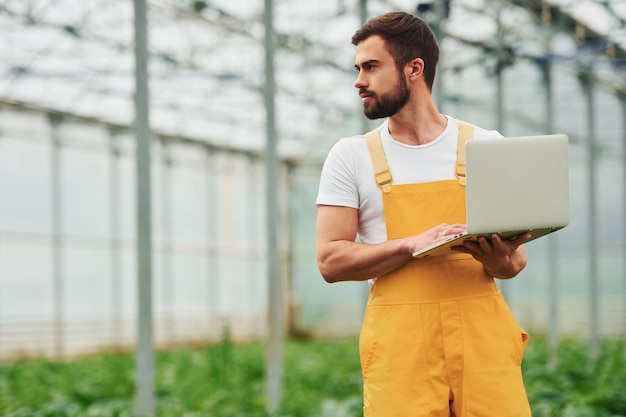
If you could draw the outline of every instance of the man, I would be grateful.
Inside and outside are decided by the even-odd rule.
[[[439,113],[432,99],[432,88],[440,50],[431,30],[420,18],[397,12],[373,18],[354,34],[352,42],[356,47],[357,87],[366,117],[371,119],[386,118],[382,125],[367,135],[344,138],[334,145],[324,164],[317,203],[317,259],[320,272],[326,281],[371,280],[370,293],[360,338],[360,354],[364,383],[364,417],[472,416],[489,417],[531,416],[521,374],[521,362],[528,335],[516,322],[492,278],[514,278],[526,265],[526,255],[522,245],[530,236],[524,233],[513,240],[502,240],[496,235],[458,247],[455,254],[417,260],[412,258],[412,253],[449,235],[465,230],[465,184],[456,150],[467,140],[502,135],[466,124]],[[374,176],[372,165],[376,159],[387,165],[388,173]]]

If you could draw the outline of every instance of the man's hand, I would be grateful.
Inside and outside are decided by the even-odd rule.
[[[485,270],[489,275],[499,278],[511,278],[517,275],[526,265],[526,254],[524,249],[521,245],[530,239],[530,233],[525,232],[512,239],[502,239],[498,234],[492,234],[489,239],[480,236],[476,241],[465,241],[462,246],[456,246],[451,249],[472,255],[475,259],[482,263]]]
[[[464,224],[451,224],[443,223],[418,235],[412,236],[406,238],[406,244],[412,248],[413,253],[438,242],[443,241],[450,237],[463,232],[467,230],[467,226]]]

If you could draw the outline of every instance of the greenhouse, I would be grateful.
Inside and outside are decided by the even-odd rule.
[[[349,40],[366,19],[395,9],[415,14],[427,21],[439,39],[441,54],[433,96],[440,112],[510,136],[562,133],[569,137],[570,223],[565,229],[527,244],[528,264],[517,279],[497,282],[521,327],[546,339],[547,350],[572,337],[586,342],[591,356],[598,357],[603,340],[626,337],[626,2],[615,0],[221,0],[149,1],[1,0],[0,5],[0,277],[0,358],[7,363],[26,358],[68,361],[102,352],[168,351],[195,346],[266,343],[268,380],[284,372],[280,361],[284,340],[339,341],[358,337],[369,290],[367,282],[325,283],[317,267],[315,249],[316,200],[321,169],[328,151],[341,138],[364,133],[380,123],[365,119],[355,84],[355,49]],[[342,416],[341,403],[326,404],[327,410],[309,414]],[[270,407],[283,382],[268,391]],[[346,407],[361,412],[360,404],[347,403]],[[626,415],[625,406],[611,415]]]

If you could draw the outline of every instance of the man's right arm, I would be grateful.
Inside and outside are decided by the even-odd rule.
[[[358,210],[348,207],[319,205],[318,210],[316,229],[316,247],[318,267],[324,279],[328,282],[348,281],[352,280],[359,281],[377,277],[386,273],[400,266],[411,258],[411,253],[407,246],[400,240],[390,241],[379,244],[367,244],[355,242],[358,226]]]
[[[358,229],[358,210],[350,207],[319,205],[316,229],[316,247],[318,267],[322,275],[327,282],[351,281],[359,281],[379,277],[399,267],[412,258],[412,253],[441,239],[442,232],[447,231],[450,235],[464,229],[465,225],[453,225],[441,224],[419,235],[400,239],[396,239],[377,244],[368,244],[355,242]]]

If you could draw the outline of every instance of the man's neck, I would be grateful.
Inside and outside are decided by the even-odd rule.
[[[417,109],[409,104],[399,112],[389,118],[389,131],[393,138],[399,142],[411,145],[422,145],[431,142],[441,135],[447,125],[447,118],[438,111],[434,105]]]

